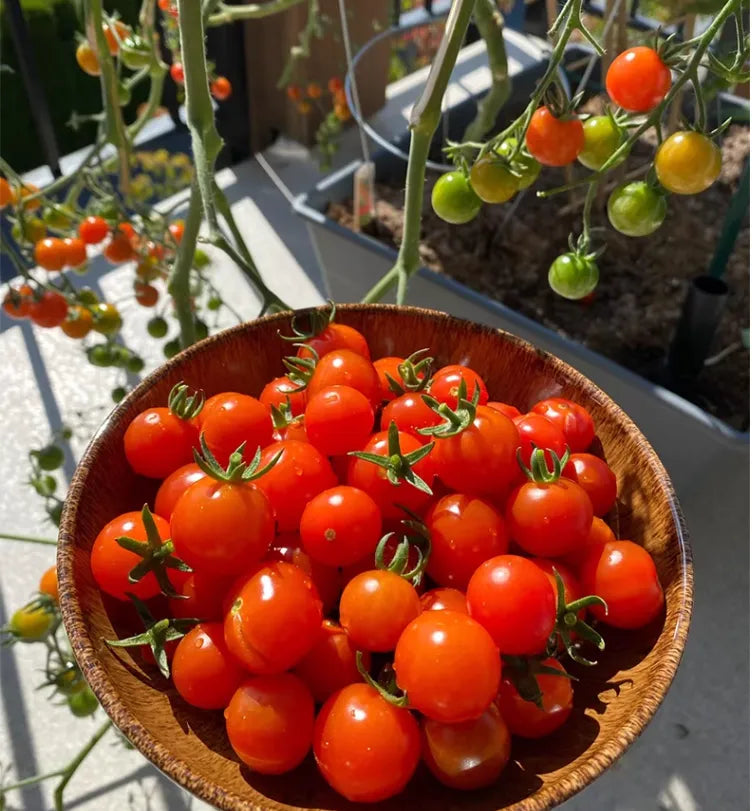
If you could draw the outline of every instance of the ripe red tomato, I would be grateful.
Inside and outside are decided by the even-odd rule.
[[[100,589],[118,600],[128,601],[127,591],[144,600],[155,596],[160,593],[160,587],[153,572],[148,573],[136,583],[131,583],[128,578],[130,571],[143,560],[139,555],[123,548],[116,542],[116,538],[126,536],[142,542],[148,540],[140,511],[125,513],[115,518],[105,525],[96,538],[92,547],[90,562],[93,577]],[[157,514],[153,518],[160,538],[164,541],[170,538],[170,528],[168,523]]]
[[[523,463],[529,467],[533,446],[553,450],[560,459],[566,451],[566,440],[560,428],[547,418],[538,414],[528,413],[514,419],[514,423],[518,430],[519,436],[520,455]],[[545,454],[548,465],[553,463],[549,452]]]
[[[88,259],[85,242],[79,238],[66,238],[63,240],[64,252],[65,266],[72,268],[78,268],[84,264]]]
[[[502,672],[502,678],[497,703],[502,716],[512,734],[527,738],[539,738],[550,734],[564,724],[571,713],[573,701],[572,681],[564,675],[558,676],[536,673],[535,678],[542,695],[543,710],[534,703],[521,697],[512,680],[510,667],[505,665]],[[541,662],[543,666],[566,672],[558,660],[549,657]]]
[[[376,464],[353,456],[348,470],[347,483],[368,493],[378,505],[384,518],[405,518],[403,505],[414,512],[419,512],[429,501],[430,495],[402,480],[396,485],[390,482],[384,469]],[[388,456],[388,431],[382,431],[373,435],[363,449],[364,452],[386,457]],[[413,472],[430,486],[434,475],[430,456],[422,459],[413,466]],[[409,434],[398,432],[400,452],[405,455],[421,447],[422,443]]]
[[[193,448],[198,446],[198,431],[194,421],[182,419],[165,407],[157,407],[144,410],[133,419],[126,430],[124,437],[124,448],[126,457],[132,469],[137,473],[150,478],[163,479],[193,459]]]
[[[370,685],[361,683],[349,685],[331,696],[323,706],[315,722],[313,737],[313,749],[318,767],[325,779],[337,792],[353,802],[378,802],[400,793],[413,775],[420,759],[420,737],[418,723],[408,710],[390,704]]]
[[[178,62],[173,62],[170,67],[170,75],[174,82],[181,85],[184,84],[185,78],[184,73],[184,69],[182,63]]]
[[[514,489],[507,500],[505,516],[510,536],[527,554],[543,557],[557,557],[576,551],[585,541],[592,525],[593,515],[592,504],[587,494],[580,486],[568,479],[562,478],[552,483],[538,483],[530,480]]]
[[[137,280],[133,284],[135,301],[143,307],[151,307],[155,306],[159,298],[159,292],[157,288],[150,284]]]
[[[467,599],[470,616],[479,622],[490,634],[502,654],[519,655],[535,655],[544,650],[555,625],[555,601],[547,576],[528,559],[514,555],[502,555],[490,559],[479,567],[470,580],[467,590]]]
[[[64,296],[59,293],[48,290],[44,290],[39,298],[31,300],[29,307],[28,315],[32,322],[41,327],[47,328],[51,328],[59,326],[65,321],[68,311],[68,303]]]
[[[280,673],[293,667],[311,650],[317,640],[322,619],[322,605],[311,579],[298,567],[285,562],[263,562],[252,571],[239,591],[225,619],[225,638],[231,651],[251,673],[267,675]]]
[[[617,486],[616,476],[604,460],[591,454],[583,453],[573,453],[563,471],[562,475],[575,482],[586,492],[592,503],[593,511],[596,516],[606,515],[616,502]]]
[[[409,434],[425,445],[431,438],[419,433],[419,429],[439,425],[442,421],[442,417],[426,404],[420,393],[409,392],[395,398],[385,406],[382,412],[380,424],[382,431],[386,431],[391,423],[395,423],[400,431]]]
[[[349,349],[335,349],[330,351],[319,360],[307,387],[309,401],[321,390],[334,386],[348,386],[359,391],[375,406],[379,404],[381,400],[379,376],[368,358]]]
[[[206,473],[193,461],[180,467],[167,476],[158,489],[154,504],[154,511],[169,522],[176,503],[185,490],[197,481],[206,477]]]
[[[168,227],[168,232],[173,241],[178,245],[181,243],[184,232],[184,220],[175,220]]]
[[[401,377],[398,366],[404,362],[405,358],[393,356],[388,356],[372,362],[379,378],[381,389],[381,401],[390,401],[396,398],[397,393],[392,390],[387,379],[387,374],[399,384],[401,380]]]
[[[663,99],[671,87],[671,71],[654,49],[644,46],[637,46],[624,51],[612,61],[606,75],[606,88],[609,96],[613,102],[629,112],[648,112],[657,106]]]
[[[472,575],[480,564],[492,557],[506,553],[508,548],[508,537],[503,517],[491,504],[478,498],[460,493],[452,493],[438,500],[427,512],[424,520],[431,537],[431,553],[426,571],[433,581],[442,586],[451,586],[464,590]]]
[[[440,587],[428,591],[423,594],[420,599],[421,608],[423,612],[435,610],[448,610],[468,614],[467,605],[465,593],[454,588]]]
[[[516,457],[516,451],[519,444],[519,434],[513,422],[499,412],[486,406],[478,406],[473,424],[459,434],[445,438],[437,438],[431,457],[434,462],[437,475],[448,487],[466,493],[488,497],[503,495],[518,476],[519,468]]]
[[[521,412],[514,406],[501,402],[489,401],[487,405],[503,414],[511,419],[522,416]]]
[[[551,586],[556,601],[558,597],[557,583],[554,574],[555,569],[561,578],[564,585],[565,601],[567,605],[583,596],[582,589],[576,576],[568,566],[560,561],[556,561],[544,558],[530,558],[531,562],[545,574]]]
[[[28,317],[30,314],[33,301],[33,289],[28,285],[25,284],[14,290],[9,289],[4,298],[2,306],[5,313],[10,317],[16,319],[22,319]]]
[[[347,566],[369,554],[373,554],[381,536],[382,526],[381,514],[375,501],[366,493],[356,488],[347,486],[338,486],[324,491],[313,498],[305,508],[300,521],[300,535],[303,548],[315,560],[329,566]]]
[[[298,416],[304,413],[307,400],[307,390],[293,391],[298,387],[288,376],[276,377],[266,385],[259,396],[259,401],[269,408],[273,406],[279,407],[289,402],[292,416]]]
[[[63,240],[55,237],[48,237],[37,241],[34,247],[34,258],[36,263],[41,267],[48,271],[59,271],[65,266],[66,250]]]
[[[487,403],[489,394],[485,382],[474,370],[462,365],[448,365],[438,370],[433,376],[429,385],[429,392],[438,402],[446,403],[453,409],[457,408],[459,387],[460,383],[464,380],[466,387],[466,399],[472,400],[476,386],[480,389],[480,395],[479,404],[483,405]]]
[[[223,101],[230,97],[232,90],[231,82],[225,76],[218,76],[210,85],[210,90],[213,97],[219,101]]]
[[[530,154],[543,165],[550,166],[564,166],[573,162],[584,146],[584,132],[582,122],[576,117],[567,117],[557,118],[544,106],[538,108],[532,116],[526,135],[526,145]]]
[[[198,618],[209,621],[218,621],[223,619],[223,601],[233,582],[233,578],[221,577],[205,572],[194,572],[186,575],[180,583],[175,575],[184,573],[174,572],[170,570],[170,578],[174,589],[181,597],[168,599],[169,616],[176,618]]]
[[[305,346],[298,347],[297,356],[303,358],[310,358],[313,354],[305,347],[311,347],[321,359],[330,352],[335,350],[346,349],[356,353],[370,360],[370,351],[366,339],[358,330],[346,325],[332,322],[322,331],[315,336],[303,342]]]
[[[601,547],[610,541],[616,540],[614,533],[604,520],[596,516],[594,516],[589,533],[585,541],[578,549],[571,553],[560,558],[574,570],[578,571],[589,550],[593,547]]]
[[[81,238],[85,243],[90,245],[100,243],[105,239],[109,232],[109,227],[106,221],[102,217],[96,216],[88,216],[80,223],[78,231]]]
[[[614,627],[625,629],[635,629],[646,625],[658,616],[664,606],[664,593],[651,555],[642,547],[628,540],[619,540],[606,543],[603,547],[591,547],[579,569],[580,579],[584,593],[600,596],[608,605],[608,613],[597,603],[587,609],[598,619]]]
[[[595,429],[593,420],[588,411],[580,405],[564,398],[552,397],[541,401],[535,404],[530,411],[544,416],[558,426],[564,436],[566,444],[572,453],[585,451],[591,444],[595,436]]]
[[[501,668],[498,649],[488,632],[476,621],[466,614],[449,610],[424,612],[405,628],[396,646],[394,664],[397,685],[408,694],[409,706],[431,719],[447,723],[458,723],[478,718],[492,703],[498,691]]]
[[[394,650],[400,636],[407,625],[421,613],[420,600],[414,587],[407,581],[395,573],[386,570],[372,569],[356,576],[348,582],[341,595],[339,610],[341,623],[356,648],[367,651],[384,652]]]
[[[260,464],[262,468],[281,452],[280,456],[273,468],[255,481],[256,487],[265,493],[271,504],[277,521],[278,531],[283,532],[298,531],[301,517],[307,503],[323,491],[337,485],[338,481],[327,459],[312,445],[295,440],[284,440],[267,446],[262,452]]]
[[[194,626],[180,641],[172,659],[171,674],[175,688],[183,699],[193,706],[203,709],[223,709],[227,706],[244,677],[244,671],[231,654],[224,639],[222,622],[204,622]]]
[[[112,237],[105,247],[103,252],[106,259],[113,264],[119,264],[133,259],[136,255],[131,238],[123,227],[125,224],[121,224],[118,231],[112,234]]]
[[[362,448],[370,437],[374,424],[374,412],[371,403],[363,393],[348,386],[334,385],[310,395],[305,410],[305,424],[308,441],[326,456],[340,455]]]
[[[455,789],[472,790],[483,788],[495,783],[507,764],[511,750],[511,738],[510,733],[496,705],[492,704],[479,718],[457,724],[449,724],[425,718],[421,722],[423,759],[431,772],[441,783]]]
[[[317,640],[314,646],[298,664],[295,669],[296,674],[305,682],[317,703],[323,703],[334,693],[348,685],[363,681],[356,664],[356,650],[343,628],[334,621],[324,620]],[[370,668],[370,656],[367,652],[363,654],[363,667]]]
[[[281,774],[293,769],[303,761],[311,746],[314,721],[314,703],[309,690],[300,678],[290,673],[281,673],[277,675],[265,675],[247,679],[237,689],[224,713],[228,737],[237,756],[254,771],[263,774]]]
[[[218,481],[208,476],[192,484],[177,501],[170,519],[170,529],[176,555],[194,568],[219,576],[233,576],[257,563],[265,554],[274,536],[274,521],[272,508],[264,494],[249,483]]]
[[[259,447],[264,448],[272,442],[272,423],[269,408],[253,397],[241,393],[227,392],[219,396],[211,398],[211,405],[201,422],[201,430],[208,447],[221,466],[226,467],[231,456],[244,441],[243,459],[250,463]]]

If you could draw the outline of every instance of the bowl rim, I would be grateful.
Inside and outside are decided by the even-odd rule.
[[[267,798],[262,806],[195,774],[188,763],[176,757],[145,728],[123,703],[102,664],[94,643],[88,633],[81,606],[76,597],[73,558],[76,511],[92,458],[98,451],[108,427],[129,409],[131,403],[172,373],[173,369],[190,357],[204,353],[209,347],[227,342],[259,325],[280,321],[280,326],[289,324],[290,310],[239,324],[194,344],[151,372],[109,413],[88,444],[73,475],[61,518],[57,556],[61,615],[76,659],[93,691],[113,723],[141,753],[171,779],[196,796],[220,809],[231,811],[241,808],[265,811],[292,807]],[[553,784],[544,784],[532,795],[506,807],[503,811],[543,811],[573,796],[607,770],[641,734],[663,701],[677,671],[687,639],[693,605],[694,580],[693,561],[685,521],[669,476],[655,451],[634,422],[605,392],[579,371],[554,355],[505,330],[473,322],[431,309],[389,304],[337,304],[337,311],[344,313],[395,311],[445,321],[447,330],[457,327],[477,333],[495,334],[538,355],[559,369],[584,393],[620,415],[624,425],[637,439],[667,494],[679,546],[681,573],[681,591],[676,622],[666,651],[653,670],[638,710],[589,758]],[[327,310],[327,305],[294,311],[299,314]],[[665,626],[658,639],[667,632]]]

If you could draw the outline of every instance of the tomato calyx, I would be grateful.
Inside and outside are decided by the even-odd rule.
[[[522,460],[521,448],[517,448],[517,462],[529,480],[537,484],[554,484],[561,478],[563,470],[569,460],[570,452],[568,446],[560,459],[553,449],[545,449],[539,448],[533,444],[530,462],[530,467],[526,466]],[[549,469],[546,454],[550,454],[553,468]]]
[[[402,481],[429,495],[433,495],[432,488],[411,468],[430,453],[435,443],[431,442],[406,454],[402,453],[399,442],[399,429],[394,421],[389,424],[387,440],[387,456],[359,451],[352,451],[347,454],[382,467],[386,472],[386,476],[390,483],[396,486]]]
[[[355,659],[357,668],[360,674],[366,683],[377,691],[383,699],[394,706],[402,708],[408,707],[408,697],[406,692],[399,689],[396,682],[396,675],[391,664],[384,665],[380,671],[378,679],[373,678],[366,667],[363,660],[363,653],[360,651],[356,651]]]
[[[579,93],[569,99],[566,94],[558,82],[553,82],[544,93],[542,102],[545,107],[547,107],[552,116],[560,120],[566,120],[579,118],[576,111],[582,101],[583,93]]]
[[[245,483],[261,477],[272,469],[279,459],[283,452],[279,451],[263,468],[259,469],[262,451],[260,446],[250,462],[245,462],[243,455],[247,442],[243,442],[230,456],[227,467],[222,467],[207,445],[203,431],[199,438],[201,453],[195,447],[193,451],[194,461],[204,473],[217,481],[231,483]]]
[[[404,528],[401,533],[389,532],[380,539],[375,551],[375,564],[377,569],[393,572],[409,582],[417,588],[421,583],[430,558],[431,548],[430,532],[424,523],[414,516],[400,521]],[[390,539],[397,536],[401,536],[390,562],[386,563],[384,557],[385,551]],[[414,546],[418,554],[418,559],[414,566],[408,569],[410,552]],[[407,508],[402,507],[408,512],[412,515]]]
[[[307,341],[315,337],[325,330],[327,326],[333,322],[336,314],[336,306],[333,300],[328,300],[329,308],[322,310],[317,309],[303,310],[295,312],[291,318],[290,328],[294,335],[289,336],[283,335],[278,331],[279,337],[286,341],[295,342],[302,342]],[[303,316],[307,316],[309,325],[308,329],[300,329],[298,319]]]
[[[320,358],[316,350],[311,346],[305,343],[297,342],[292,345],[299,348],[304,346],[311,356],[309,357],[299,357],[295,355],[284,357],[282,361],[287,371],[289,379],[294,383],[296,387],[288,391],[291,393],[296,393],[306,389]]]
[[[293,415],[289,395],[285,402],[278,405],[272,404],[270,406],[272,421],[274,428],[280,431],[294,424],[302,422],[305,414]]]
[[[504,675],[509,678],[522,699],[533,703],[541,710],[543,710],[543,695],[536,677],[538,675],[556,676],[574,681],[578,681],[575,677],[562,670],[543,664],[544,660],[551,657],[546,654],[537,657],[529,656],[523,656],[501,655],[504,663]]]
[[[119,640],[104,640],[109,647],[139,647],[143,645],[149,646],[160,671],[165,678],[170,678],[170,669],[165,647],[167,643],[180,639],[202,620],[195,618],[164,618],[156,621],[145,603],[133,594],[127,593],[146,629],[144,632]]]
[[[181,382],[173,387],[168,397],[168,407],[171,413],[185,421],[189,421],[195,418],[199,414],[203,407],[205,400],[204,391],[196,390],[188,397],[189,387],[185,384]]]
[[[162,541],[147,503],[142,510],[141,515],[147,538],[145,542],[139,541],[127,536],[120,536],[115,539],[119,546],[139,556],[143,559],[128,573],[128,581],[135,584],[149,573],[153,572],[163,594],[170,598],[181,599],[185,596],[175,592],[169,580],[166,569],[170,568],[189,573],[193,571],[187,564],[174,555],[174,546],[171,540]]]
[[[584,596],[570,603],[566,602],[564,582],[555,567],[552,572],[556,581],[557,593],[557,610],[554,631],[549,642],[549,650],[555,651],[560,638],[568,655],[573,661],[586,666],[594,666],[598,662],[582,657],[578,651],[578,644],[572,639],[572,633],[595,645],[599,651],[603,651],[605,647],[605,642],[599,633],[578,616],[586,607],[596,604],[601,605],[607,614],[608,610],[606,602],[600,597],[596,595],[590,595]]]
[[[481,393],[481,389],[476,382],[473,395],[471,400],[467,400],[467,388],[466,381],[462,378],[458,386],[458,404],[455,410],[446,403],[441,403],[430,395],[422,395],[423,400],[435,413],[443,418],[444,422],[436,426],[430,426],[418,429],[418,433],[425,435],[430,435],[440,438],[448,438],[459,434],[468,428],[474,422]]]
[[[422,354],[431,351],[427,347],[413,353],[401,363],[397,367],[400,377],[400,381],[395,380],[388,372],[384,374],[391,391],[400,396],[408,392],[416,392],[423,391],[429,383],[433,357],[427,356],[420,358]]]

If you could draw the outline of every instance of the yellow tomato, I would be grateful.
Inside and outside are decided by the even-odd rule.
[[[671,192],[684,195],[702,193],[715,182],[720,174],[723,159],[719,147],[703,134],[691,131],[673,133],[659,147],[655,160],[655,168],[657,177],[662,186]]]

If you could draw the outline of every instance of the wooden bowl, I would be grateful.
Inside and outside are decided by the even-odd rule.
[[[600,389],[568,365],[512,335],[432,311],[383,305],[347,305],[337,309],[337,319],[364,332],[375,357],[406,354],[427,346],[439,364],[469,363],[483,376],[493,397],[526,408],[545,396],[562,395],[585,405],[594,417],[603,455],[618,476],[619,502],[609,519],[619,538],[635,539],[653,554],[666,595],[666,615],[647,628],[628,633],[604,629],[607,645],[598,667],[578,669],[574,711],[565,726],[541,743],[514,740],[511,762],[496,786],[466,795],[440,786],[421,767],[403,794],[377,806],[384,809],[492,811],[499,809],[545,809],[564,801],[604,772],[640,734],[659,706],[677,670],[688,631],[692,605],[692,563],[680,509],[665,468],[636,426]],[[63,513],[58,554],[58,571],[64,623],[83,673],[112,721],[145,756],[180,785],[220,809],[342,809],[355,807],[332,791],[319,776],[311,756],[296,771],[276,779],[252,773],[237,760],[227,741],[221,712],[200,711],[185,704],[169,683],[126,651],[108,648],[103,640],[135,632],[116,607],[104,601],[90,573],[89,552],[99,529],[116,514],[138,508],[155,494],[155,484],[132,474],[123,454],[123,434],[131,419],[146,407],[164,404],[171,386],[182,380],[204,389],[207,396],[226,389],[258,395],[264,383],[282,372],[281,358],[291,350],[276,332],[288,332],[289,314],[263,318],[216,335],[183,352],[153,373],[115,408],[91,442],[76,471]]]

